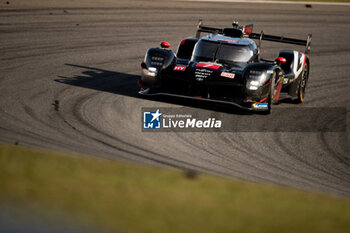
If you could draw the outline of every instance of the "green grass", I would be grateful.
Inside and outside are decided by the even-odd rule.
[[[222,178],[210,175],[200,174],[195,178],[188,178],[182,170],[164,169],[82,156],[73,156],[64,154],[26,148],[4,144],[0,144],[0,200],[5,200],[9,204],[32,207],[50,212],[58,212],[107,230],[119,232],[144,232],[160,233],[173,232],[180,233],[193,232],[240,232],[266,232],[270,233],[309,232],[347,232],[350,228],[350,203],[349,199],[306,192],[288,188],[271,185],[265,185]]]

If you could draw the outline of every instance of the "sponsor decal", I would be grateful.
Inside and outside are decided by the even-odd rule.
[[[254,109],[268,109],[268,103],[254,103],[253,106]]]
[[[206,78],[210,76],[213,72],[213,70],[206,69],[202,68],[203,69],[197,68],[195,71],[195,77],[197,81],[202,81]]]
[[[222,72],[221,75],[221,76],[233,79],[235,76],[235,74],[233,73]]]
[[[160,129],[161,127],[161,117],[162,113],[159,112],[159,108],[157,111],[144,111],[143,114],[143,128],[146,129]]]
[[[197,66],[195,67],[200,67],[205,68],[217,70],[218,69],[222,66],[213,64],[208,63],[210,64],[206,63],[199,63],[195,65]]]
[[[186,67],[187,66],[175,66],[173,70],[176,71],[185,71]]]
[[[215,40],[229,42],[233,43],[237,43],[237,40],[234,40],[217,37],[212,38]]]

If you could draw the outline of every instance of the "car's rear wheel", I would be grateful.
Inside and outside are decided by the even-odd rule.
[[[304,69],[304,70],[301,77],[299,81],[298,88],[297,98],[295,99],[295,103],[299,104],[303,102],[304,100],[305,93],[307,81],[308,81],[309,71],[309,67],[307,63],[306,62]]]

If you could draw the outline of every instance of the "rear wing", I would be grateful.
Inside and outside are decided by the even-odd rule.
[[[206,33],[219,34],[223,34],[223,29],[216,28],[203,26],[199,25],[198,25],[197,29],[196,38],[199,39],[202,32]]]
[[[310,51],[311,44],[312,34],[309,34],[307,40],[304,40],[291,38],[280,36],[268,35],[261,31],[261,33],[251,33],[249,36],[249,38],[254,39],[258,39],[259,41],[263,40],[275,42],[292,44],[305,46],[305,54],[308,54]]]
[[[310,52],[311,44],[312,34],[309,34],[307,40],[304,40],[291,38],[280,36],[268,35],[261,31],[261,33],[253,33],[253,24],[246,25],[242,26],[238,26],[238,22],[233,22],[235,23],[232,23],[233,28],[230,28],[230,30],[235,30],[235,31],[237,35],[241,34],[241,37],[245,37],[259,40],[259,47],[261,47],[261,41],[263,40],[275,42],[292,44],[305,46],[305,54],[308,54]],[[225,30],[229,29],[227,28],[223,29],[204,26],[202,26],[202,20],[199,20],[199,22],[197,28],[196,38],[200,39],[200,34],[203,33],[220,34],[224,34]]]

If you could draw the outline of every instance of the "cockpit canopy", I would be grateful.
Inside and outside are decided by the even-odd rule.
[[[247,63],[250,61],[257,59],[258,49],[255,43],[229,43],[221,38],[217,40],[212,40],[202,39],[198,41],[194,49],[191,60],[197,62],[214,62],[226,64],[238,63]],[[239,38],[236,39],[240,40]]]

